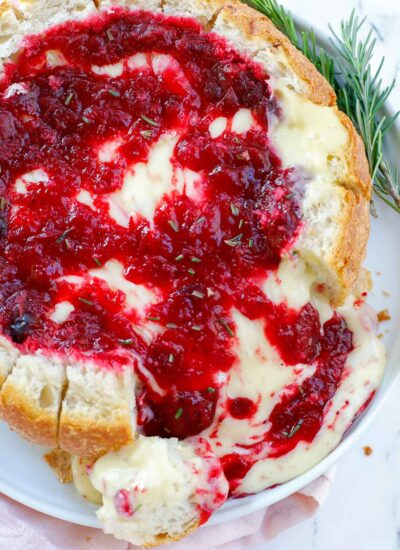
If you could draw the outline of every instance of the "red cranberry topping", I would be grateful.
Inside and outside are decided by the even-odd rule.
[[[132,493],[126,489],[121,489],[115,494],[114,501],[115,507],[117,512],[120,516],[128,518],[133,516],[135,512]]]
[[[229,411],[232,417],[239,419],[243,419],[248,418],[252,416],[256,410],[256,404],[251,400],[247,398],[243,397],[239,397],[230,401],[229,406]]]
[[[347,353],[351,350],[351,334],[339,317],[321,327],[316,310],[309,304],[299,311],[269,302],[258,282],[279,265],[281,254],[296,238],[301,222],[299,183],[293,170],[284,170],[268,139],[268,119],[278,110],[262,68],[241,56],[222,39],[204,32],[195,21],[141,12],[117,11],[85,21],[65,24],[27,41],[27,47],[15,63],[9,65],[0,86],[0,327],[26,352],[42,348],[94,357],[110,369],[121,347],[143,368],[137,370],[144,387],[139,404],[139,420],[146,433],[185,438],[211,425],[218,397],[217,374],[226,373],[235,365],[235,328],[231,313],[233,306],[250,319],[264,320],[266,336],[287,364],[318,362],[316,374],[305,383],[301,397],[297,394],[274,408],[268,437],[277,454],[289,451],[299,439],[312,440],[322,422],[324,407],[338,384]],[[151,148],[167,133],[178,136],[172,161],[174,168],[190,169],[200,174],[202,198],[198,202],[174,190],[158,204],[152,222],[139,215],[131,218],[128,228],[118,224],[110,215],[106,196],[121,189],[125,172],[137,162],[147,162]],[[62,278],[67,275],[82,276],[111,260],[121,262],[125,279],[156,291],[157,303],[147,308],[143,315],[163,328],[150,343],[135,330],[144,316],[126,306],[124,293],[110,289],[103,280],[85,278],[79,288]],[[91,71],[92,65],[113,64],[141,52],[149,62],[153,53],[171,55],[175,61],[160,75],[150,66],[140,71],[124,67],[121,77],[109,78]],[[209,133],[209,123],[221,116],[231,120],[239,109],[250,109],[255,122],[249,131],[238,136],[229,129],[214,140]],[[229,480],[241,479],[251,466],[251,459],[232,454],[222,459]],[[48,180],[25,184],[27,193],[16,193],[16,179],[34,170],[44,170]],[[56,324],[49,316],[59,301],[69,301],[75,308],[66,321]],[[255,405],[240,397],[231,404],[230,411],[235,418],[249,418]],[[121,144],[113,161],[101,162],[98,157],[99,146],[116,138]],[[67,64],[49,67],[45,60],[48,50],[58,50]],[[76,200],[81,189],[93,194],[95,210]],[[125,492],[116,497],[123,513],[131,513]],[[163,391],[155,391],[145,371]],[[24,91],[10,92],[13,83]]]

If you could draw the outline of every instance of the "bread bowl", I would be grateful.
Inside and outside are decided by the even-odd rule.
[[[304,190],[296,191],[289,201],[293,199],[297,233],[291,235],[279,250],[278,262],[264,270],[262,288],[274,306],[284,303],[299,312],[312,301],[319,312],[319,318],[327,322],[332,318],[332,307],[337,308],[338,315],[343,315],[350,328],[354,314],[354,301],[357,301],[357,311],[361,309],[362,295],[367,289],[367,278],[361,276],[361,265],[365,252],[369,226],[368,213],[370,194],[370,180],[362,145],[350,122],[336,109],[334,94],[328,85],[309,63],[274,29],[268,21],[246,7],[234,2],[202,2],[176,5],[168,1],[163,3],[163,10],[166,15],[188,15],[196,17],[207,31],[212,31],[225,38],[228,42],[217,41],[224,55],[238,56],[227,44],[232,43],[236,48],[263,65],[270,77],[268,90],[272,90],[271,111],[268,115],[269,132],[269,142],[282,161],[282,168],[300,165],[306,177],[299,172],[289,182],[294,187],[300,181],[306,182]],[[120,346],[105,358],[114,364],[110,371],[102,369],[99,361],[89,360],[76,353],[71,345],[67,353],[54,353],[53,349],[36,350],[35,361],[62,362],[57,379],[50,386],[46,376],[39,388],[32,388],[20,381],[19,370],[16,365],[7,379],[0,394],[3,415],[10,425],[32,440],[54,446],[60,445],[62,449],[75,455],[94,458],[131,442],[135,434],[134,401],[134,382],[131,369],[127,368],[133,362],[126,350],[126,338],[120,338]],[[250,364],[260,370],[266,363],[265,357],[271,357],[272,351],[266,343],[264,333],[256,321],[250,328],[246,320],[252,316],[249,311],[235,311],[229,317],[234,323],[219,316],[219,328],[217,341],[234,335],[240,346],[235,352],[240,364],[230,374],[232,385],[227,384],[227,377],[219,376],[217,386],[201,387],[202,391],[214,390],[202,398],[206,408],[217,388],[219,393],[218,402],[212,404],[218,409],[211,428],[204,425],[206,435],[212,440],[212,430],[218,423],[219,408],[226,408],[226,404],[232,400],[232,396],[224,392],[237,389],[238,381],[246,373],[241,371],[241,366],[246,364],[246,357],[250,356]],[[341,426],[334,438],[322,444],[312,461],[317,461],[334,446],[356,413],[376,387],[382,371],[383,353],[377,340],[372,336],[373,328],[364,311],[356,319],[362,318],[363,335],[356,342],[369,361],[364,362],[372,368],[362,375],[368,384],[341,419]],[[213,117],[209,125],[211,139],[237,138],[229,147],[243,144],[250,145],[246,139],[255,123],[260,128],[260,122],[245,104],[228,116]],[[127,296],[133,295],[143,308],[137,288],[129,287],[121,270],[117,260],[107,257],[100,269],[86,267],[92,278],[103,280],[112,287],[118,279]],[[232,493],[254,492],[274,483],[284,481],[305,469],[296,456],[292,464],[285,464],[284,473],[279,475],[275,473],[272,478],[261,484],[251,480],[251,475],[245,475],[247,485],[238,483],[235,477],[231,486]],[[164,154],[171,155],[176,145],[176,133],[172,139],[166,140],[161,136],[152,149],[155,162],[148,167],[141,163],[140,170],[146,170],[146,175],[162,181],[162,174],[157,173],[157,164]],[[19,28],[29,28],[29,12],[33,16],[36,3],[23,3],[24,9],[16,10],[9,4],[3,7],[4,13],[8,13],[6,21],[21,18],[23,22]],[[139,203],[138,198],[127,186],[127,193],[120,193],[113,200],[119,208],[130,200],[136,199],[135,206],[148,216],[156,211],[147,198]],[[53,23],[59,23],[66,13],[55,10],[56,18],[36,17],[31,32],[39,32]],[[128,70],[138,70],[137,63],[148,70],[147,63],[160,77],[163,58],[152,56],[150,60],[136,59]],[[119,72],[118,63],[110,64],[96,64],[96,73],[102,82],[112,78],[113,85],[117,83],[116,77],[107,74],[112,66]],[[143,316],[139,317],[141,326],[150,332],[150,338],[159,335],[157,315],[148,313],[150,323],[143,323]],[[174,401],[168,407],[175,406],[171,427],[178,433],[172,434],[183,437],[182,428],[173,421],[181,419],[183,408]],[[287,432],[286,439],[294,441],[302,431],[298,419],[292,427],[283,427],[280,433]],[[197,180],[192,171],[188,174],[179,172],[180,182],[196,191]],[[95,6],[68,4],[72,11],[68,16],[76,17],[78,12],[87,15],[92,9],[95,14]],[[204,298],[207,290],[207,298],[218,300],[214,289],[210,289],[213,294],[208,295],[207,285],[194,289],[193,301]],[[230,246],[235,253],[243,246],[232,238],[220,239],[221,251]],[[257,84],[262,82],[257,74],[261,65],[252,65],[250,60],[239,57],[246,71],[255,71]],[[195,38],[200,34],[203,38],[203,31],[192,22],[169,20],[175,24],[188,25]],[[275,391],[283,390],[291,384],[299,386],[300,376],[294,382],[284,377],[278,380]],[[107,23],[119,17],[128,20],[131,16],[116,9],[113,16],[108,11],[103,20]],[[24,404],[34,399],[38,404],[43,391],[46,405],[32,411]],[[115,422],[107,419],[106,426],[101,415],[115,406],[121,413],[115,415]],[[240,224],[240,219],[236,220],[238,205],[227,202],[231,209],[229,229],[235,223]],[[25,178],[19,188],[27,190],[32,185],[32,172],[25,172]],[[135,365],[141,384],[149,372],[143,365]],[[21,353],[21,347],[11,346],[4,369],[8,373],[11,353]],[[239,164],[248,160],[249,152],[243,149],[237,153]],[[264,359],[257,363],[254,353],[266,344]],[[65,282],[72,287],[83,288],[87,281],[71,280]],[[158,122],[146,115],[139,117],[151,127],[157,127]],[[176,221],[168,219],[170,235],[178,234]],[[153,301],[156,305],[160,297],[154,292],[145,296],[149,304]],[[68,226],[56,239],[64,238],[58,244],[63,244],[70,233]],[[217,446],[229,442],[229,437],[225,433],[219,438]],[[11,55],[13,47],[5,40],[5,57]],[[77,201],[92,209],[86,194]],[[164,26],[166,20],[153,15],[151,21]],[[51,304],[55,310],[49,314],[58,319],[56,307],[66,300]],[[336,404],[337,411],[329,398],[329,403],[334,413],[340,410],[343,402]],[[166,318],[166,332],[176,329],[167,325],[177,325]],[[101,393],[102,384],[109,388],[113,386],[113,392]],[[91,300],[82,296],[84,306],[92,307]],[[52,58],[45,61],[49,64],[54,63],[54,47],[50,47]],[[290,324],[287,312],[279,310],[284,320]],[[22,357],[17,360],[17,364],[27,362],[23,348]],[[61,277],[80,277],[80,275],[63,272]],[[222,432],[226,431],[226,422],[221,421],[219,428]],[[188,329],[198,332],[199,325],[191,324]],[[147,126],[142,131],[146,140],[150,130]],[[157,10],[160,6],[146,4],[146,8]],[[293,357],[287,356],[285,362],[289,365],[293,363]],[[139,407],[143,413],[146,409],[141,401],[139,396]],[[192,345],[190,337],[185,333],[188,347]],[[345,392],[344,402],[351,392],[349,387]],[[258,464],[264,463],[260,460],[250,468],[255,471]],[[142,21],[151,16],[141,13],[140,17]],[[268,381],[261,378],[264,388],[268,388]],[[134,175],[141,173],[136,162]],[[159,427],[148,426],[148,434],[153,435],[150,431]],[[236,429],[242,419],[236,415]],[[198,256],[191,256],[196,267]],[[142,8],[137,4],[130,4],[130,8]],[[69,102],[69,92],[64,98],[64,103]],[[60,62],[60,56],[55,55],[56,65]],[[312,139],[314,143],[306,142],[302,137]],[[6,349],[10,347],[10,341],[6,337]],[[293,282],[300,287],[293,292]],[[349,344],[347,354],[354,353]],[[188,274],[192,270],[198,276],[193,267],[188,267]],[[226,255],[218,249],[214,254]],[[244,392],[244,387],[240,387],[239,396]],[[40,50],[40,40],[34,43]],[[258,374],[250,369],[247,374]],[[276,334],[270,333],[270,338],[276,338]],[[116,222],[123,227],[125,221]],[[253,240],[249,234],[247,244]],[[144,341],[149,338],[148,334],[143,336]],[[64,34],[71,32],[64,27]],[[247,275],[246,284],[252,279]],[[254,394],[254,387],[247,390]],[[276,318],[270,316],[267,323]],[[358,328],[352,328],[353,336]],[[302,210],[297,217],[297,208]],[[312,377],[310,369],[306,374]],[[204,38],[205,42],[214,38]],[[98,19],[98,25],[104,24]],[[202,345],[207,345],[203,338]],[[255,395],[251,395],[255,403]],[[252,400],[246,396],[247,402]],[[210,202],[206,208],[211,208]]]

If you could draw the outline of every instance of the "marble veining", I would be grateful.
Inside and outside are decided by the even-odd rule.
[[[325,505],[316,517],[287,531],[272,541],[251,550],[400,550],[400,385],[398,384],[384,405],[371,428],[361,440],[339,463],[334,485]],[[400,0],[280,0],[283,4],[318,29],[326,30],[329,22],[336,30],[341,19],[348,16],[353,8],[357,8],[360,14],[367,17],[368,26],[376,33],[378,57],[385,56],[383,75],[384,81],[388,82],[394,77],[400,79]],[[394,107],[400,108],[400,84],[397,84],[390,100]],[[372,455],[366,456],[362,448],[367,445],[373,449]]]

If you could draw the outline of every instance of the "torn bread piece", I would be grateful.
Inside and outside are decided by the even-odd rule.
[[[59,358],[40,354],[39,353],[19,356],[11,373],[3,385],[0,394],[0,413],[3,419],[14,429],[30,441],[51,447],[57,447],[57,436],[58,418],[65,378],[65,368],[63,363]]]
[[[148,547],[178,540],[192,532],[226,501],[229,485],[224,475],[221,463],[215,455],[207,441],[195,438],[183,441],[173,438],[145,437],[140,436],[135,442],[103,457],[87,468],[87,473],[91,483],[98,492],[102,494],[102,505],[97,514],[105,532],[136,545]]]
[[[96,5],[90,0],[54,0],[44,3],[39,0],[6,0],[0,3],[0,70],[3,63],[15,53],[20,47],[25,36],[41,32],[51,25],[59,24],[72,18],[77,19],[84,18],[96,12]]]
[[[63,400],[59,428],[59,444],[61,448],[75,455],[86,457],[98,457],[107,452],[117,449],[133,440],[136,429],[136,417],[134,389],[135,385],[132,366],[128,365],[119,371],[112,371],[89,360],[84,363],[79,361],[67,367],[66,374],[68,387]]]
[[[71,461],[71,455],[62,449],[56,448],[49,452],[44,455],[44,458],[47,463],[53,470],[57,477],[60,482],[64,484],[72,482],[73,478],[72,474]]]

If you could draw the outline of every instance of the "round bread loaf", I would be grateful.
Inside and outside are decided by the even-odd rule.
[[[354,292],[360,278],[369,232],[369,207],[371,195],[371,181],[363,144],[349,119],[337,109],[335,93],[311,63],[265,17],[237,0],[139,0],[125,1],[99,0],[93,2],[82,0],[21,0],[13,2],[8,0],[0,4],[0,63],[6,73],[8,61],[18,61],[26,36],[43,32],[66,21],[98,17],[117,6],[131,10],[144,10],[171,16],[188,17],[200,24],[204,33],[215,33],[244,58],[260,65],[269,77],[269,83],[279,116],[271,116],[268,129],[271,142],[282,162],[283,168],[298,167],[306,174],[306,184],[300,200],[302,222],[298,231],[284,251],[297,256],[314,274],[314,284],[323,292],[332,308],[343,304],[349,294]],[[131,359],[126,355],[123,342],[118,368],[106,369],[92,357],[86,360],[84,355],[76,356],[72,353],[55,353],[43,347],[29,353],[14,342],[6,329],[0,339],[0,412],[9,426],[31,441],[53,448],[60,448],[74,455],[95,458],[132,442],[136,433],[135,382]]]

